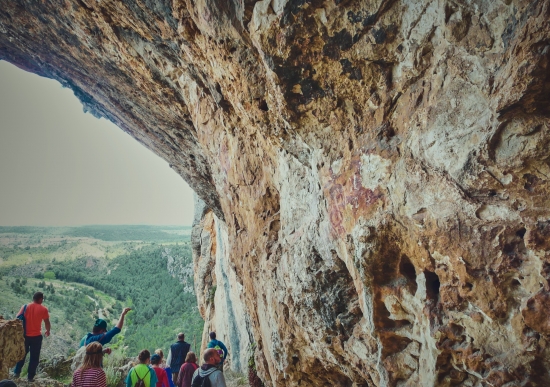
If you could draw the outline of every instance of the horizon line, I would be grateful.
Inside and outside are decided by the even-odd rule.
[[[192,225],[180,224],[151,224],[141,223],[139,224],[92,224],[70,225],[0,225],[0,227],[25,227],[48,228],[52,228],[75,227],[87,227],[92,226],[111,227],[118,226],[116,227],[125,226],[125,227],[132,226],[139,226],[162,227],[192,227]]]

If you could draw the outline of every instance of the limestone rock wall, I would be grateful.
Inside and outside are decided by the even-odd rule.
[[[243,370],[254,342],[254,362],[263,381],[272,386],[543,386],[549,384],[550,220],[548,197],[550,122],[550,1],[490,0],[233,0],[76,0],[46,1],[14,0],[0,6],[0,58],[71,87],[90,113],[110,119],[169,162],[196,191],[202,201],[193,233],[196,293],[208,331],[214,328],[230,348],[232,366]]]
[[[14,320],[4,320],[0,315],[0,380],[8,379],[9,370],[14,367],[16,363],[22,359],[25,354],[24,338],[23,333],[23,327],[21,321],[16,319]]]

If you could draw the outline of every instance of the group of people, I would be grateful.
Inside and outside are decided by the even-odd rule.
[[[223,342],[217,340],[215,332],[210,332],[210,341],[203,355],[203,365],[199,367],[196,354],[191,351],[191,345],[185,341],[185,336],[182,332],[177,335],[177,342],[171,345],[166,362],[162,349],[157,349],[153,355],[146,348],[138,354],[138,364],[131,368],[125,380],[126,387],[203,387],[209,385],[213,387],[226,387],[223,371],[223,366],[228,354],[227,349]],[[85,334],[80,343],[81,350],[84,354],[82,365],[74,372],[71,387],[106,387],[106,375],[103,369],[103,358],[105,354],[111,354],[111,349],[105,347],[121,330],[124,324],[124,318],[131,308],[125,308],[122,312],[116,326],[107,331],[107,322],[102,319],[96,319],[92,332]],[[42,305],[44,301],[44,293],[38,292],[33,295],[33,302],[22,307],[17,316],[24,322],[25,354],[23,359],[17,363],[13,371],[16,378],[19,378],[28,352],[30,357],[27,377],[29,381],[33,381],[38,366],[42,342],[42,321],[46,327],[45,335],[49,337],[51,328],[48,309]]]

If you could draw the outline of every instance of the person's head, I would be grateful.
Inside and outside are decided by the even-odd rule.
[[[180,333],[182,332],[178,333],[177,337],[178,341],[184,341],[185,337],[184,333]]]
[[[103,350],[102,345],[98,342],[92,342],[86,346],[86,352],[81,368],[80,366],[81,371],[92,368],[101,368],[101,366],[103,355]]]
[[[197,358],[194,352],[189,351],[185,359],[185,363],[195,363],[197,362]]]
[[[216,339],[216,333],[214,332],[210,332],[210,334],[209,334],[211,339],[214,340]]]
[[[161,361],[161,357],[157,354],[156,353],[151,356],[150,361],[151,365],[159,365]]]
[[[149,351],[146,349],[145,349],[141,351],[138,356],[138,359],[141,364],[148,364],[151,356]]]
[[[94,324],[92,331],[93,334],[99,334],[103,333],[107,331],[107,323],[105,320],[101,319],[97,319]]]
[[[42,292],[35,292],[33,296],[33,300],[35,303],[40,304],[44,301],[44,296]]]
[[[164,355],[162,349],[158,348],[160,349],[156,349],[155,352],[155,354],[159,355],[161,360],[161,362],[164,357]]]
[[[213,348],[209,348],[211,349],[208,349],[204,352],[203,357],[204,362],[208,364],[215,365],[220,364],[221,360],[220,356],[217,350]]]

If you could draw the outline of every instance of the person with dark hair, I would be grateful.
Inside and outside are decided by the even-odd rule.
[[[81,347],[89,344],[92,342],[96,341],[103,345],[108,344],[114,337],[116,335],[121,332],[124,322],[125,315],[132,309],[130,308],[124,308],[121,314],[118,322],[116,326],[111,329],[112,330],[107,331],[107,322],[101,318],[96,320],[91,333],[87,333],[81,342]]]
[[[150,363],[151,361],[151,366],[155,372],[157,377],[157,382],[156,387],[170,387],[166,371],[160,366],[161,360],[161,356],[155,353],[151,356]]]
[[[11,380],[4,380],[0,381],[0,387],[17,387],[17,385]]]
[[[172,377],[173,384],[177,384],[178,375],[181,367],[184,362],[188,352],[190,351],[190,344],[184,341],[185,337],[184,333],[180,332],[177,336],[178,340],[177,342],[171,345],[169,354],[167,360],[167,367],[171,367]]]
[[[184,363],[179,370],[179,374],[177,382],[177,387],[191,387],[192,379],[194,373],[198,367],[197,363],[196,365],[197,359],[195,353],[190,351],[187,355]]]
[[[13,371],[16,378],[19,378],[27,355],[30,351],[30,357],[27,378],[31,383],[34,379],[39,362],[40,354],[43,338],[41,329],[43,320],[46,329],[45,334],[46,337],[50,335],[51,325],[49,319],[49,313],[47,308],[43,306],[44,296],[42,292],[36,292],[33,296],[33,302],[27,305],[22,306],[17,316],[23,320],[24,327],[25,349],[25,355],[22,360],[17,363]]]
[[[158,381],[157,376],[155,372],[149,365],[151,356],[149,351],[145,349],[139,353],[138,358],[139,363],[130,369],[125,381],[127,387],[134,387],[138,386],[151,387],[155,387]]]
[[[86,353],[82,365],[74,372],[72,382],[70,387],[106,387],[106,375],[101,366],[103,355],[103,350],[102,345],[98,342],[92,342],[86,346]]]
[[[226,347],[222,341],[216,339],[216,333],[214,332],[210,332],[209,337],[210,335],[211,341],[207,344],[207,348],[212,348],[217,350],[219,355],[220,355],[221,361],[218,366],[219,370],[223,372],[223,368],[224,362],[226,359],[228,355],[228,351]]]
[[[202,366],[194,372],[191,385],[192,387],[197,386],[202,386],[204,383],[204,379],[208,377],[211,387],[226,387],[224,375],[219,369],[218,366],[221,362],[220,355],[216,349],[211,348],[204,351],[203,358],[204,362]]]

